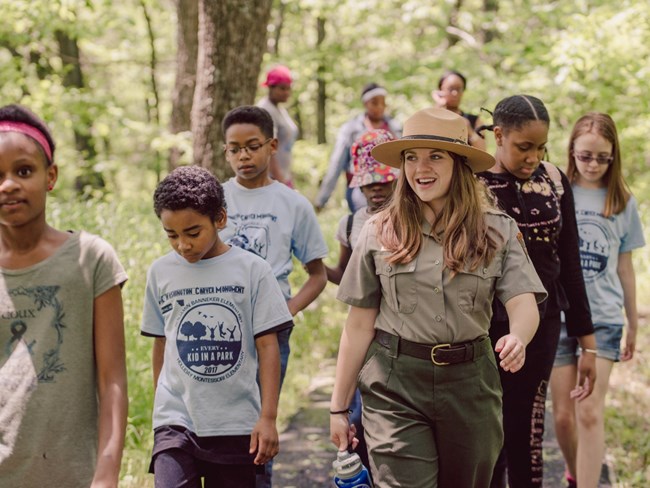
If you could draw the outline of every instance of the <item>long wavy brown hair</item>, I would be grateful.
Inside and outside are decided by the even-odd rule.
[[[579,176],[575,161],[574,149],[575,139],[587,133],[593,133],[599,135],[612,144],[612,154],[613,160],[603,177],[603,181],[607,189],[603,214],[606,218],[624,211],[631,195],[630,191],[623,177],[619,142],[616,127],[612,118],[607,114],[596,112],[591,112],[582,116],[574,125],[569,141],[568,154],[567,177],[571,183],[575,183]]]
[[[432,225],[432,234],[438,229],[443,229],[442,241],[444,262],[454,275],[458,272],[466,269],[471,270],[478,268],[481,264],[490,262],[504,239],[495,229],[489,227],[485,219],[485,210],[492,207],[486,196],[486,189],[474,176],[471,169],[465,162],[465,158],[450,152],[454,162],[454,166],[448,195],[443,210]],[[412,261],[419,252],[423,244],[422,221],[424,204],[409,185],[403,169],[404,160],[402,155],[402,167],[393,196],[389,204],[376,218],[378,240],[382,246],[391,252],[387,262],[394,263],[406,263]]]

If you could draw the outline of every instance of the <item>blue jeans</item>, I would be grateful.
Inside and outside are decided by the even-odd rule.
[[[616,324],[594,323],[594,332],[596,340],[598,353],[597,356],[615,362],[620,362],[621,346],[621,342],[624,328],[623,324]],[[557,367],[572,364],[576,364],[580,354],[580,350],[577,338],[568,336],[565,325],[563,322],[558,346],[555,358],[554,367]]]
[[[293,328],[289,328],[277,333],[280,352],[281,369],[280,380],[280,390],[281,390],[286,373],[290,351],[290,343],[289,341]],[[272,476],[273,460],[269,460],[264,466],[264,473],[257,474],[256,479],[256,488],[272,488]]]

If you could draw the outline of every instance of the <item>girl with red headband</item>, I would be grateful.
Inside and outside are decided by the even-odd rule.
[[[57,182],[58,168],[54,161],[55,144],[45,123],[23,106],[11,105],[0,108],[0,476],[3,486],[117,486],[126,425],[127,403],[125,356],[121,287],[127,277],[111,246],[100,238],[81,231],[60,231],[47,224],[46,217],[47,196]]]

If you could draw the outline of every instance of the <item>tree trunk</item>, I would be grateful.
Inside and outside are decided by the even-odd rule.
[[[495,39],[497,32],[494,26],[498,11],[499,5],[499,0],[483,0],[483,9],[487,16],[487,21],[483,29],[483,42],[488,43]]]
[[[450,14],[448,24],[450,27],[457,28],[458,26],[458,18],[460,11],[462,7],[463,0],[456,0]],[[459,40],[458,36],[448,31],[447,34],[447,40],[450,46],[455,45]]]
[[[318,144],[326,144],[326,82],[323,75],[325,71],[322,48],[322,44],[325,38],[325,20],[323,17],[319,16],[317,20],[317,51],[321,57],[317,72],[318,91],[317,106],[317,140]]]
[[[281,37],[282,30],[284,23],[284,16],[286,8],[286,2],[278,2],[280,3],[277,9],[277,17],[274,22],[273,37],[271,41],[269,41],[269,53],[277,57],[279,56],[279,44]]]
[[[198,54],[198,18],[199,0],[175,0],[177,16],[177,42],[176,65],[176,76],[173,94],[172,108],[170,126],[170,133],[175,134],[191,130],[191,117],[192,105],[196,83],[197,58]],[[173,147],[170,151],[168,165],[170,171],[177,167],[182,153],[181,148]]]
[[[253,103],[263,54],[266,50],[267,26],[270,15],[272,0],[199,0],[199,32],[197,77],[192,112],[192,131],[194,138],[194,163],[210,169],[222,181],[231,173],[225,162],[221,148],[223,143],[221,131],[221,122],[224,115],[231,109],[240,105]]]
[[[94,169],[94,162],[97,155],[92,132],[92,121],[81,121],[86,123],[73,123],[76,149],[80,152],[83,161],[80,170],[81,174],[75,179],[75,188],[79,193],[83,193],[87,187],[94,188],[102,188],[106,185],[103,176]],[[80,59],[80,52],[76,38],[70,37],[65,31],[57,30],[55,33],[64,70],[63,85],[67,88],[83,90],[85,85]]]

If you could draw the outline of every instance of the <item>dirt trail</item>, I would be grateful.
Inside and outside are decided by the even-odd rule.
[[[336,450],[329,441],[329,401],[332,389],[334,374],[334,361],[328,361],[319,367],[319,375],[313,379],[308,392],[309,403],[292,418],[287,428],[280,436],[281,450],[274,463],[274,488],[330,488],[332,477],[331,463],[335,456]],[[564,463],[555,436],[551,414],[550,400],[547,405],[544,446],[544,488],[560,488],[566,486],[564,479]],[[611,488],[609,473],[612,469],[603,464],[603,473],[600,488]]]

